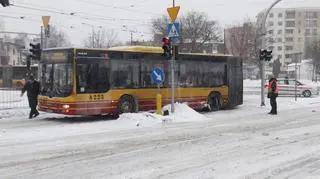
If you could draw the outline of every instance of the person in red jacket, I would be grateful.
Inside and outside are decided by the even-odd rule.
[[[269,80],[268,87],[268,98],[270,98],[270,104],[272,108],[270,112],[268,113],[272,115],[277,115],[277,104],[276,99],[278,96],[278,89],[277,80],[276,78],[272,78]]]

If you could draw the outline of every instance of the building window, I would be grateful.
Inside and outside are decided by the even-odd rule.
[[[274,50],[274,46],[269,46],[269,48],[268,49],[273,51]]]
[[[282,42],[282,38],[278,38],[277,42],[278,40],[278,42]]]
[[[273,21],[269,21],[268,24],[269,26],[273,26],[274,24],[274,22]]]
[[[317,35],[317,29],[312,29],[312,35]]]
[[[278,34],[282,34],[282,30],[278,30]]]
[[[269,42],[272,43],[274,43],[274,39],[273,38],[269,38]]]
[[[317,12],[306,12],[305,14],[306,18],[318,18],[318,16]]]
[[[279,26],[282,26],[283,24],[282,20],[281,22],[280,20],[278,23]]]
[[[278,59],[282,59],[282,55],[278,55]]]
[[[271,12],[269,15],[270,18],[273,18],[274,16],[273,12],[272,14]]]
[[[293,46],[286,46],[285,49],[288,50],[293,50]]]
[[[287,42],[293,42],[294,41],[292,37],[286,37],[285,40]]]
[[[295,27],[295,21],[286,21],[286,27]]]
[[[283,16],[283,13],[279,13],[278,16],[280,18],[284,17]]]
[[[294,29],[286,29],[285,32],[287,34],[293,34],[294,33]]]
[[[300,34],[301,33],[301,29],[298,29],[298,33]]]
[[[290,54],[285,54],[285,58],[291,58],[293,56]]]
[[[286,18],[289,19],[293,19],[297,16],[296,15],[295,11],[287,11],[286,14]]]
[[[311,30],[310,29],[306,29],[305,31],[305,35],[311,35]]]
[[[273,36],[274,32],[273,30],[269,30],[268,32],[271,36],[272,34]]]
[[[298,42],[301,42],[301,37],[299,37],[298,40]]]
[[[277,50],[278,48],[278,51],[282,51],[282,46],[278,46]]]
[[[305,27],[317,27],[317,20],[306,20],[305,25]]]

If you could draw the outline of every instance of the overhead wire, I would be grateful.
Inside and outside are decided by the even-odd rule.
[[[101,7],[101,6],[104,7],[115,9],[117,9],[130,12],[139,13],[150,14],[148,15],[152,14],[157,15],[161,15],[163,14],[151,12],[138,10],[133,10],[135,9],[125,7],[110,5],[105,4],[97,3],[91,1],[85,0],[78,0],[76,1],[81,2],[83,3],[95,5]]]

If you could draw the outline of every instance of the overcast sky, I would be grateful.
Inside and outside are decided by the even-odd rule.
[[[0,17],[5,23],[5,31],[13,31],[34,33],[38,33],[42,24],[41,15],[51,15],[50,24],[57,26],[66,33],[74,46],[80,46],[82,41],[92,29],[92,25],[95,28],[102,26],[107,29],[115,29],[118,33],[119,41],[130,41],[130,32],[122,31],[126,28],[141,33],[133,33],[133,40],[150,39],[150,20],[167,13],[166,8],[172,5],[172,0],[10,0],[12,4],[23,7],[8,7],[4,8],[0,7]],[[256,14],[271,4],[275,0],[182,0],[176,0],[176,5],[181,6],[180,15],[190,10],[200,11],[207,13],[212,20],[217,20],[221,26],[240,22],[247,18],[254,18]],[[276,7],[320,7],[320,0],[284,0]],[[24,20],[15,19],[3,16],[17,17],[24,16]],[[73,15],[62,15],[63,11],[65,14],[76,13]],[[51,10],[47,12],[41,11],[46,9]],[[90,24],[84,26],[82,23]],[[36,9],[30,9],[31,6]]]

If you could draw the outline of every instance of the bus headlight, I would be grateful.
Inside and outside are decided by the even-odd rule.
[[[68,105],[63,105],[62,107],[65,109],[69,109],[71,107]]]

